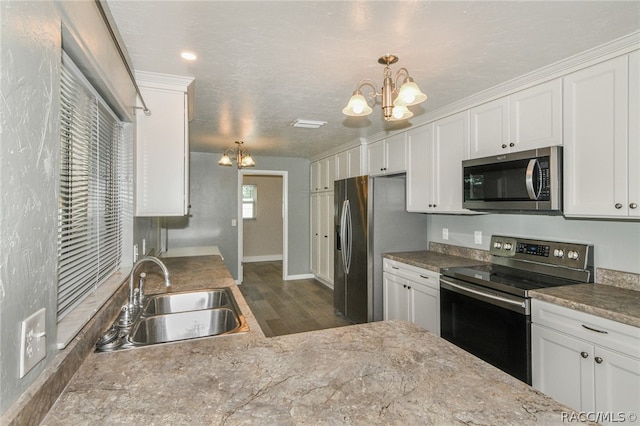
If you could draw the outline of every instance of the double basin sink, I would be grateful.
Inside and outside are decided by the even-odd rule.
[[[241,313],[230,289],[226,288],[217,288],[204,290],[160,294],[147,296],[140,311],[131,325],[125,326],[118,325],[118,322],[101,337],[96,346],[97,351],[107,351],[205,337],[244,332],[249,330],[244,317]]]

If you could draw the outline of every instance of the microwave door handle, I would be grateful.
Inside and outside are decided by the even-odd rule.
[[[534,185],[534,175],[535,169],[538,164],[538,159],[531,159],[528,164],[526,171],[526,178],[525,180],[527,192],[531,200],[538,200],[540,194],[539,193],[542,187],[539,175],[538,178],[538,192],[537,194]]]

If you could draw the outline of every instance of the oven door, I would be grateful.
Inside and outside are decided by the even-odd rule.
[[[448,277],[442,277],[440,281],[441,333],[442,337],[522,381],[531,384],[531,348],[529,303],[526,299],[500,293],[486,288]]]

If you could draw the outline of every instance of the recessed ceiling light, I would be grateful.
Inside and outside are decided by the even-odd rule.
[[[188,51],[184,51],[179,55],[184,59],[189,61],[193,61],[197,59],[197,56],[193,53]]]
[[[294,127],[305,128],[312,128],[316,129],[322,126],[328,122],[324,121],[308,120],[302,119],[297,119],[290,123],[290,125]]]

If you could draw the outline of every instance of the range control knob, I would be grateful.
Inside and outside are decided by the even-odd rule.
[[[560,258],[562,258],[564,255],[564,250],[560,249],[555,249],[554,252],[554,256]]]
[[[510,243],[504,243],[504,249],[507,250],[511,250],[512,248],[512,244]]]
[[[579,255],[577,251],[570,250],[567,255],[568,258],[573,260],[577,260],[579,257]]]
[[[495,242],[494,243],[494,248],[497,249],[501,249],[503,245],[502,244],[501,242],[497,241]]]

